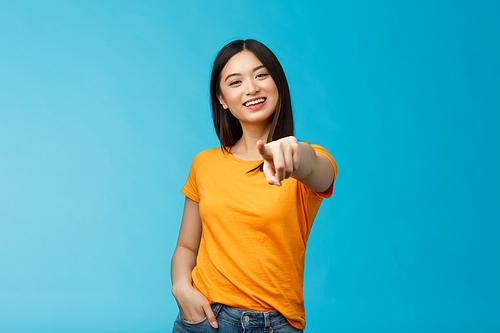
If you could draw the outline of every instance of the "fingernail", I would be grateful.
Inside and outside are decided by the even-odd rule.
[[[217,321],[213,321],[211,324],[213,328],[218,328],[218,324]]]

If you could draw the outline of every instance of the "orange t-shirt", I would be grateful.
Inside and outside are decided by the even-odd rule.
[[[305,329],[305,315],[303,295],[303,279],[306,244],[312,224],[323,198],[331,197],[333,190],[333,184],[323,193],[314,192],[298,181],[292,178],[283,180],[281,187],[268,184],[262,171],[247,172],[259,165],[263,161],[247,161],[238,159],[220,148],[214,148],[200,152],[194,159],[187,181],[181,192],[199,204],[200,214],[203,228],[196,265],[192,272],[193,286],[205,295],[211,303],[221,303],[233,307],[258,311],[278,310],[295,328]],[[325,149],[317,145],[312,145],[317,153],[326,157],[332,164],[336,175],[337,167],[333,158]]]

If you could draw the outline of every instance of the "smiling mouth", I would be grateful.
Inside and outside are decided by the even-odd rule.
[[[260,98],[244,103],[244,105],[248,107],[251,106],[263,103],[265,102],[266,98]]]

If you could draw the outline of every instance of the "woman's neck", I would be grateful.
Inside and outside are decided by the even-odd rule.
[[[245,160],[261,160],[262,157],[258,151],[256,143],[260,140],[266,143],[270,128],[270,126],[263,127],[257,128],[249,128],[245,126],[242,126],[243,132],[242,137],[232,146],[230,151],[232,155],[240,159]]]

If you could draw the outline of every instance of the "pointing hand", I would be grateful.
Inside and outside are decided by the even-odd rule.
[[[265,144],[260,139],[257,143],[257,148],[259,152],[264,160],[263,171],[269,184],[274,185],[281,186],[281,181],[290,177],[298,169],[300,160],[300,147],[296,137],[290,136]]]

